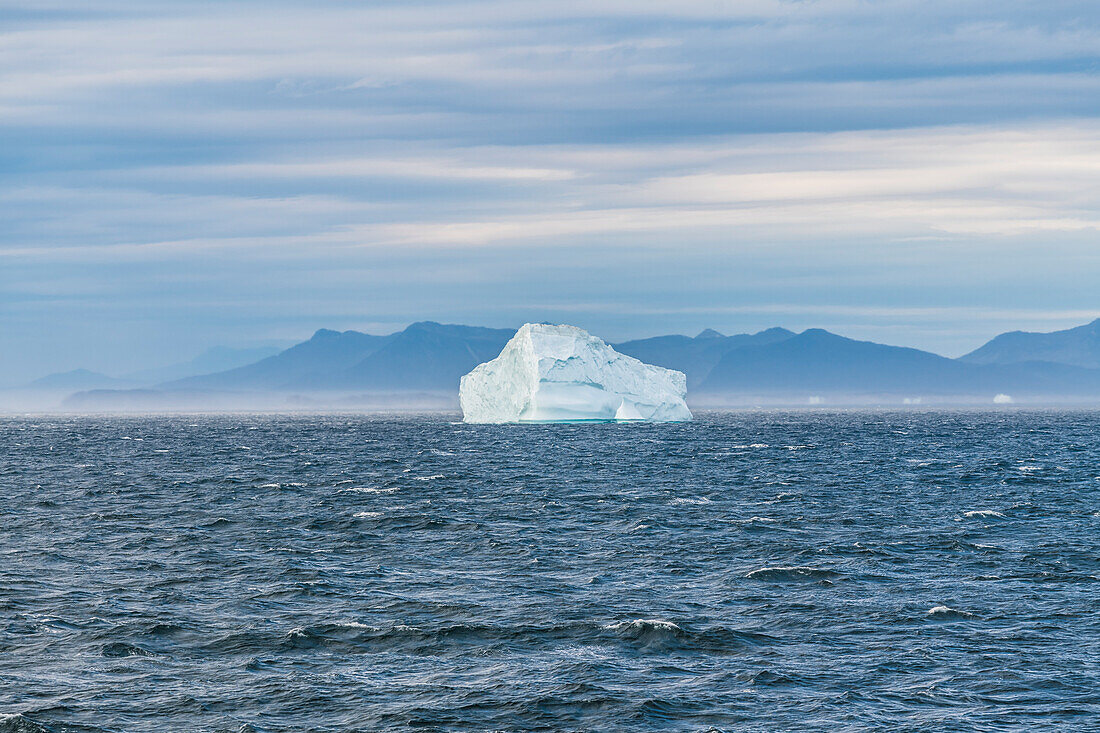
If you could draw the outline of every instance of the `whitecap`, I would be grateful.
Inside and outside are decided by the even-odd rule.
[[[670,504],[681,504],[698,505],[709,504],[713,502],[709,498],[703,497],[688,498],[678,497],[671,500]]]
[[[28,718],[22,714],[18,713],[0,713],[0,730],[15,733],[48,733],[53,730]]]
[[[613,630],[643,630],[649,628],[658,629],[668,631],[678,631],[682,628],[673,622],[661,619],[644,619],[640,618],[632,620],[616,622],[604,625],[602,628]]]
[[[378,630],[378,627],[373,626],[354,621],[345,621],[343,622],[338,622],[337,625],[344,628],[352,628],[369,630],[374,631]]]
[[[747,573],[745,577],[753,577],[773,573],[812,573],[816,569],[806,566],[771,566],[754,570]]]
[[[353,515],[356,518],[374,518],[382,516],[383,512],[373,512],[365,511],[363,512],[359,512]]]
[[[341,489],[336,493],[354,493],[377,494],[387,494],[396,492],[397,488],[354,487],[349,487],[351,488]]]
[[[783,580],[822,579],[826,580],[837,576],[839,574],[834,571],[806,566],[773,566],[761,568],[748,572],[744,577],[750,579]]]
[[[428,476],[418,476],[414,477],[415,480],[426,481],[443,478],[446,477],[442,474],[436,474]]]
[[[930,616],[944,618],[974,618],[973,614],[948,607],[944,605],[938,605],[928,610],[926,615]]]
[[[980,517],[985,517],[1002,518],[1006,515],[998,511],[985,509],[986,510],[973,510],[964,512],[963,517],[969,518]]]

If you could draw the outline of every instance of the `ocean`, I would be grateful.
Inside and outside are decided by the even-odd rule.
[[[23,416],[0,418],[0,732],[17,731],[998,731],[1026,729],[1100,730],[1100,411],[830,411],[703,412],[686,424],[465,425],[454,415]]]

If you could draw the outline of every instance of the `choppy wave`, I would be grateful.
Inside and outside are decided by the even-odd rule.
[[[341,493],[353,493],[376,494],[386,494],[395,493],[398,491],[397,487],[388,487],[384,488],[374,487],[352,487],[338,490]]]
[[[802,566],[778,566],[774,567],[766,567],[750,571],[744,577],[759,580],[781,581],[826,580],[840,577],[840,573],[826,569]]]
[[[984,509],[982,510],[971,510],[963,513],[963,517],[968,518],[1005,518],[1004,514],[995,510]]]
[[[54,729],[43,724],[34,721],[21,714],[4,714],[0,713],[0,733],[53,733]]]

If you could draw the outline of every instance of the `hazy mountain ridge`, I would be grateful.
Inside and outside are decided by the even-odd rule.
[[[342,332],[320,328],[310,339],[257,362],[229,370],[168,382],[159,386],[168,389],[181,390],[292,389],[301,384],[303,380],[316,382],[323,377],[333,378],[385,346],[396,334],[388,336],[376,336],[350,330]]]
[[[282,352],[287,346],[230,347],[226,346],[214,346],[191,359],[166,366],[145,369],[125,374],[122,378],[146,384],[155,384],[186,378],[192,376],[219,372],[251,364]]]
[[[1009,364],[1036,361],[1056,363],[1086,368],[1100,368],[1100,318],[1088,324],[1069,329],[1046,333],[1015,331],[1001,334],[974,351],[960,357],[961,361],[979,364]]]
[[[771,344],[750,346],[727,352],[699,387],[699,392],[709,394],[790,392],[796,390],[813,395],[843,394],[902,395],[916,398],[929,395],[974,395],[1012,393],[1056,395],[1100,395],[1100,371],[1060,364],[1029,362],[1007,365],[979,365],[951,359],[919,350],[850,339],[819,329],[810,329],[788,339]]]
[[[705,380],[712,370],[729,351],[745,347],[775,343],[794,337],[794,333],[786,329],[775,327],[753,334],[726,336],[712,329],[706,329],[694,338],[681,335],[661,336],[615,344],[614,348],[620,352],[639,359],[644,362],[681,371],[687,376],[689,389],[696,387]]]
[[[389,343],[342,373],[332,387],[383,390],[457,390],[458,379],[481,363],[497,356],[511,337],[515,334],[515,330],[440,324],[433,322],[419,322],[392,336]]]
[[[63,372],[51,373],[33,381],[26,386],[30,389],[51,391],[62,390],[119,389],[135,386],[137,382],[133,380],[113,377],[86,369],[81,368]]]
[[[402,331],[385,336],[375,336],[353,331],[339,332],[321,329],[309,340],[254,364],[227,371],[172,382],[161,386],[168,389],[293,390],[317,391],[362,389],[380,391],[429,390],[457,390],[458,379],[478,364],[496,356],[515,330],[417,322]]]
[[[282,352],[286,347],[271,346],[245,347],[215,346],[204,351],[191,359],[163,366],[138,370],[114,376],[82,368],[49,374],[26,385],[27,389],[48,391],[147,388],[173,380],[224,371],[248,365]]]

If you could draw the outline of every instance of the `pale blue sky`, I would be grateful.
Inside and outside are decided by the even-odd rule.
[[[542,319],[575,323],[612,340],[677,331],[823,327],[849,335],[958,355],[1005,329],[1053,330],[1100,317],[1100,6],[1092,2],[807,0],[478,2],[0,1],[0,384],[80,366],[116,373],[188,358],[207,346],[305,338],[318,327],[387,332],[421,319],[501,326]]]

